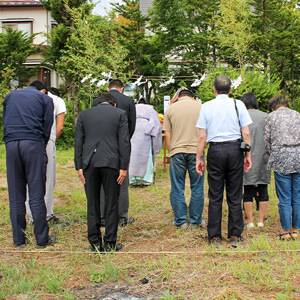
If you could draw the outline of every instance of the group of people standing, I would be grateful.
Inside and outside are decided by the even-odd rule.
[[[207,229],[209,242],[218,248],[223,241],[221,227],[223,195],[226,188],[226,198],[228,206],[228,239],[231,246],[236,247],[242,240],[242,235],[244,228],[244,222],[242,210],[242,199],[245,210],[245,227],[250,228],[254,227],[252,208],[254,197],[258,202],[259,208],[258,227],[263,227],[267,216],[267,208],[269,199],[267,186],[270,182],[271,170],[274,170],[277,195],[279,199],[279,212],[282,229],[279,237],[283,240],[297,238],[297,231],[300,227],[300,162],[300,114],[293,110],[289,109],[288,101],[281,95],[273,97],[269,102],[269,114],[258,111],[258,101],[253,93],[247,93],[242,97],[242,101],[229,98],[231,90],[231,80],[225,76],[219,76],[215,79],[213,88],[216,98],[201,105],[195,99],[190,91],[184,90],[179,92],[177,103],[172,104],[165,114],[164,127],[166,141],[170,154],[170,172],[171,186],[170,199],[174,214],[174,225],[182,229],[188,228],[188,223],[192,228],[196,226],[203,227],[205,223],[202,217],[204,197],[203,184],[205,165],[204,155],[207,144],[209,144],[207,155],[207,174],[209,188],[208,195],[209,200]],[[190,178],[191,196],[188,210],[184,197],[185,179],[187,170]]]
[[[205,151],[208,143],[207,160],[208,196],[209,200],[207,229],[209,242],[218,247],[223,240],[221,228],[223,195],[225,187],[228,206],[228,238],[231,246],[236,247],[242,240],[244,221],[242,210],[242,198],[245,210],[246,228],[254,227],[252,208],[254,198],[258,200],[260,210],[257,225],[263,227],[267,215],[268,195],[267,186],[270,182],[271,168],[275,173],[276,190],[279,200],[279,212],[282,229],[280,239],[296,239],[300,223],[300,114],[288,108],[288,101],[282,96],[274,96],[269,103],[270,115],[257,111],[258,103],[254,94],[246,93],[241,100],[230,99],[231,81],[227,76],[217,76],[213,87],[216,98],[203,104],[197,101],[191,91],[182,88],[178,95],[178,101],[170,105],[165,115],[163,127],[166,144],[170,154],[170,177],[171,183],[170,200],[174,215],[174,225],[180,229],[205,227],[206,223],[203,217],[204,190]],[[77,121],[75,137],[75,167],[84,186],[87,198],[87,214],[88,236],[92,251],[120,251],[124,246],[117,242],[118,227],[133,223],[136,219],[128,216],[129,202],[129,184],[152,184],[155,158],[162,146],[162,129],[156,112],[152,106],[143,101],[136,105],[132,99],[123,94],[124,84],[119,79],[112,79],[107,88],[107,93],[99,95],[94,101],[93,107],[81,112]],[[55,157],[55,140],[61,133],[66,111],[61,102],[55,109],[55,95],[49,94],[43,84],[36,81],[28,88],[10,93],[3,102],[4,138],[7,154],[7,172],[13,239],[16,246],[24,247],[26,243],[25,231],[26,227],[25,210],[26,191],[28,186],[29,205],[32,215],[37,246],[42,248],[54,242],[56,237],[50,236],[47,221],[55,219],[53,208],[44,201],[46,178],[55,178],[52,171],[48,176],[49,160]],[[188,208],[185,199],[185,180],[187,171],[190,179],[191,197]],[[54,151],[46,154],[46,145]],[[101,226],[105,226],[105,235],[101,235]],[[50,188],[53,192],[54,183]]]

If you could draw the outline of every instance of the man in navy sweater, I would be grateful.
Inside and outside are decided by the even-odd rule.
[[[26,195],[26,186],[28,186],[29,198],[29,204],[31,209],[34,222],[34,232],[36,239],[37,248],[44,248],[55,239],[54,235],[49,237],[49,229],[46,218],[46,209],[44,200],[47,162],[46,147],[49,138],[53,120],[53,102],[51,98],[45,94],[46,88],[44,84],[40,81],[33,81],[29,87],[21,90],[16,90],[8,94],[4,100],[3,107],[4,140],[6,148],[7,179],[8,185],[10,209],[10,215],[13,233],[13,241],[16,246],[23,248],[26,242],[25,230],[26,228],[26,221],[25,217],[26,213],[25,205]]]

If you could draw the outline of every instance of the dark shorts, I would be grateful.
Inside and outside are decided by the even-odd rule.
[[[244,185],[244,189],[243,200],[245,202],[253,202],[253,198],[257,197],[258,202],[264,202],[269,201],[268,189],[268,185],[266,184],[261,184],[257,185]]]

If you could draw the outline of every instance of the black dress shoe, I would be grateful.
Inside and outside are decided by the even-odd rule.
[[[119,243],[118,243],[114,245],[105,245],[104,247],[104,251],[107,252],[116,252],[120,251],[124,248],[123,244]]]
[[[103,252],[104,250],[102,246],[102,244],[98,243],[94,244],[92,244],[90,248],[91,250],[91,251],[99,253],[97,252]]]
[[[219,248],[221,244],[221,240],[222,241],[219,237],[213,237],[209,242],[210,244],[216,248]]]
[[[119,219],[119,226],[124,227],[128,225],[129,224],[131,224],[135,222],[135,218],[134,217],[131,217],[127,218]]]
[[[48,219],[47,217],[47,222],[51,224],[56,224],[60,222],[59,218],[55,215],[50,216]]]
[[[16,245],[15,244],[16,248],[21,249],[22,249],[28,244],[28,240],[26,236],[24,242],[24,243]]]
[[[55,244],[57,240],[55,235],[51,235],[48,237],[48,241],[44,243],[40,244],[37,244],[36,247],[38,249],[43,249],[47,247],[48,246]]]
[[[231,247],[235,248],[239,247],[237,246],[240,245],[243,240],[243,238],[242,237],[232,236],[231,236],[229,240],[230,242]]]

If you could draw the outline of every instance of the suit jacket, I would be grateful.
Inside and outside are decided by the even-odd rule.
[[[136,110],[135,105],[133,99],[121,93],[117,90],[116,89],[112,89],[108,92],[111,94],[117,99],[117,107],[123,110],[125,110],[128,118],[129,137],[131,140],[131,138],[134,133],[135,128],[136,124]],[[97,99],[94,99],[93,103],[93,107],[97,105]]]
[[[125,112],[106,103],[103,103],[95,107],[90,108],[80,113],[76,126],[75,137],[75,169],[86,169],[88,166],[92,157],[95,156],[93,167],[108,167],[119,170],[122,169],[127,171],[130,155],[130,145],[129,138],[127,117]]]

